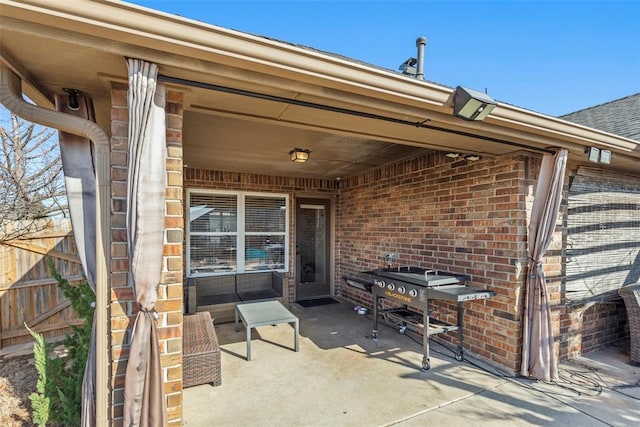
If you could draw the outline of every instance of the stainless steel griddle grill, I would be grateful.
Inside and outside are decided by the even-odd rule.
[[[371,291],[373,295],[373,322],[372,339],[378,339],[378,320],[380,315],[397,326],[402,334],[408,328],[423,335],[423,354],[422,369],[426,370],[430,369],[429,346],[428,336],[446,332],[458,331],[458,346],[456,350],[456,359],[460,362],[463,358],[463,328],[464,302],[490,298],[496,295],[495,292],[477,289],[465,283],[470,280],[469,276],[412,266],[389,268],[364,272],[356,276],[345,277],[348,284]],[[438,300],[451,302],[457,304],[457,325],[452,325],[430,318],[428,306],[430,300]],[[402,304],[404,308],[384,310],[379,309],[380,297]],[[412,308],[422,312],[422,316],[406,308]]]

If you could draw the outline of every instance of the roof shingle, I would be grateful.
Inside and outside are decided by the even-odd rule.
[[[561,116],[559,118],[582,125],[628,138],[632,139],[636,141],[640,141],[640,92],[632,95],[581,110]]]

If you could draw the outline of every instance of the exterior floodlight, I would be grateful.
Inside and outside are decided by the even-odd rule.
[[[600,153],[600,163],[605,164],[610,164],[611,162],[611,151],[607,150],[601,150]]]
[[[497,103],[492,98],[485,94],[480,92],[458,86],[455,91],[454,96],[454,115],[463,119],[471,121],[479,121],[484,120],[495,107]]]
[[[585,149],[585,154],[587,154],[588,160],[595,163],[598,163],[600,158],[600,151],[598,148],[592,147],[588,147],[586,148]]]

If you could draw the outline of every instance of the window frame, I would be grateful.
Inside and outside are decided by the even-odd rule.
[[[289,195],[284,193],[208,189],[188,188],[186,194],[185,225],[185,264],[186,278],[243,274],[262,273],[270,271],[289,272],[290,228],[290,204]],[[206,195],[235,196],[237,213],[236,232],[194,232],[199,236],[212,236],[233,235],[237,238],[236,261],[236,271],[231,272],[191,273],[191,221],[190,217],[191,199],[193,195]],[[263,233],[250,232],[246,231],[245,217],[246,213],[246,197],[257,197],[279,199],[283,199],[285,204],[285,228],[284,232],[267,233],[273,235],[282,235],[284,239],[284,265],[283,269],[261,270],[252,270],[246,271],[246,256],[245,239],[249,236],[261,235]]]

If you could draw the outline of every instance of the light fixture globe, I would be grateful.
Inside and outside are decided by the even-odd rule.
[[[289,153],[291,160],[294,162],[302,163],[307,161],[311,152],[309,149],[295,148],[289,152]]]

